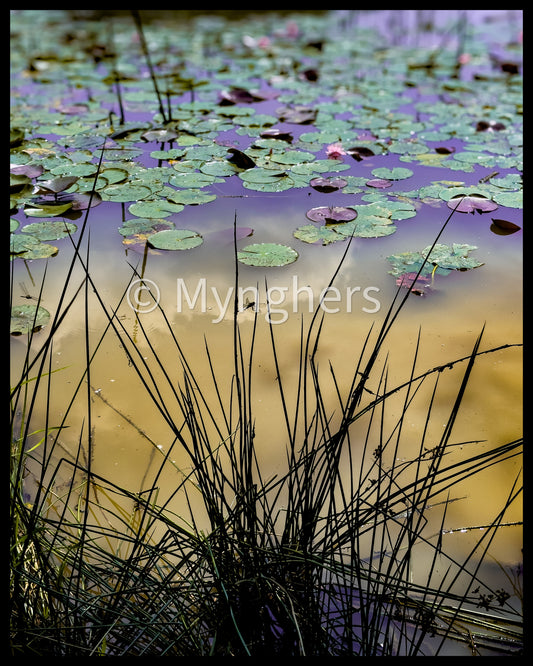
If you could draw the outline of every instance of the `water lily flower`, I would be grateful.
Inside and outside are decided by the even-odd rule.
[[[348,153],[344,149],[341,143],[335,143],[327,146],[326,152],[328,159],[338,159]]]
[[[470,62],[472,58],[471,54],[467,53],[463,53],[459,55],[457,59],[459,64],[461,65],[465,65],[469,63]]]
[[[261,36],[257,42],[257,46],[262,49],[266,50],[271,46],[271,42],[270,38],[266,36]]]
[[[286,25],[286,36],[290,38],[294,38],[298,37],[299,33],[299,28],[296,22],[292,21],[288,21]]]

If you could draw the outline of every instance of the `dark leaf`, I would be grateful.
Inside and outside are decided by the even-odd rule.
[[[500,131],[506,128],[503,123],[494,121],[478,121],[476,127],[476,131]]]
[[[82,210],[86,210],[89,206],[94,207],[98,205],[103,201],[101,197],[96,191],[92,195],[80,193],[60,193],[58,197],[58,201],[63,204],[72,203],[71,210],[75,211]]]
[[[34,194],[46,194],[62,192],[70,187],[79,180],[77,176],[66,176],[38,182],[35,186]]]
[[[292,107],[283,107],[277,110],[277,114],[280,120],[291,123],[300,124],[309,124],[315,121],[317,114],[317,109],[299,105]]]
[[[492,224],[490,228],[493,232],[499,235],[508,235],[514,233],[522,228],[512,222],[505,220],[492,218]]]
[[[220,100],[219,105],[231,105],[239,103],[252,103],[258,101],[263,101],[268,98],[254,91],[250,91],[244,88],[238,87],[234,87],[229,90],[220,91],[219,96]]]
[[[272,128],[264,131],[260,134],[261,138],[273,138],[285,141],[291,143],[293,139],[292,134],[276,129]]]
[[[317,69],[313,68],[311,68],[304,70],[301,74],[302,78],[308,81],[317,81],[319,77],[319,74]]]
[[[346,152],[351,155],[357,161],[361,161],[364,159],[374,156],[376,154],[372,150],[366,147],[362,146],[357,146],[350,148],[346,149]]]
[[[228,152],[232,154],[232,157],[228,158],[228,161],[234,164],[238,167],[244,169],[248,169],[252,168],[256,166],[254,161],[247,155],[243,152],[235,148],[228,148]]]
[[[178,137],[178,133],[172,130],[165,129],[149,130],[141,135],[142,139],[148,142],[156,141],[164,143],[172,141]]]

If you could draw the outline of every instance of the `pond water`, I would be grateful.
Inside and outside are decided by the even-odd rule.
[[[163,503],[191,470],[186,453],[172,446],[174,436],[149,399],[124,349],[125,345],[157,372],[157,359],[164,359],[171,386],[181,382],[181,365],[174,341],[154,300],[163,310],[209,404],[218,404],[204,348],[207,341],[224,400],[229,396],[233,371],[233,291],[238,266],[238,284],[243,291],[238,320],[244,344],[249,349],[257,315],[253,355],[253,411],[256,419],[256,448],[264,477],[269,478],[284,470],[286,435],[273,359],[271,331],[276,339],[280,375],[293,409],[298,381],[301,325],[308,326],[316,307],[325,318],[318,357],[330,410],[339,407],[328,364],[331,362],[340,392],[347,392],[367,331],[378,329],[399,289],[392,273],[391,256],[430,247],[453,210],[434,190],[423,196],[413,193],[437,183],[498,199],[494,192],[515,192],[522,188],[500,180],[521,173],[515,75],[494,64],[495,55],[510,49],[516,59],[521,17],[519,12],[468,12],[467,57],[459,78],[447,87],[441,85],[437,69],[447,70],[444,56],[433,74],[421,76],[424,49],[435,48],[434,32],[413,29],[401,30],[424,17],[411,12],[337,12],[338,45],[354,73],[336,86],[336,109],[327,106],[333,91],[327,84],[319,102],[309,79],[293,74],[294,62],[279,63],[281,82],[263,65],[262,92],[296,91],[289,103],[278,98],[236,103],[235,108],[273,117],[285,103],[318,108],[346,123],[319,129],[325,134],[320,144],[308,140],[316,125],[279,120],[274,127],[293,136],[286,148],[328,160],[328,145],[371,147],[375,154],[357,160],[351,153],[330,158],[331,170],[312,174],[348,179],[348,187],[325,193],[309,185],[271,191],[248,187],[238,173],[190,188],[216,195],[213,201],[185,206],[157,220],[199,234],[203,241],[187,251],[151,248],[144,238],[118,233],[125,221],[146,216],[129,209],[136,200],[106,200],[70,218],[80,229],[86,216],[85,240],[81,250],[83,258],[89,246],[90,300],[87,325],[82,289],[54,337],[51,368],[54,374],[52,395],[40,397],[35,414],[48,405],[49,423],[61,422],[68,406],[67,428],[60,437],[60,455],[74,457],[87,414],[87,399],[83,390],[70,405],[85,369],[85,330],[91,349],[97,349],[90,371],[94,472],[133,492],[147,491],[156,482]],[[418,293],[411,293],[380,354],[380,368],[388,363],[388,387],[409,380],[420,331],[416,370],[420,372],[467,356],[484,326],[481,350],[520,344],[522,336],[522,204],[499,205],[489,212],[454,212],[438,242],[472,246],[468,255],[481,265],[470,270],[428,273]],[[23,149],[67,145],[70,152],[92,151],[79,161],[96,164],[101,156],[98,144],[86,148],[50,132],[51,117],[38,122],[32,114],[41,103],[47,114],[65,118],[58,105],[87,99],[83,58],[74,62],[79,71],[72,74],[68,59],[59,52],[60,68],[70,73],[67,84],[56,74],[58,66],[29,27],[28,11],[12,12],[16,52],[12,59],[14,127],[31,117],[24,141],[11,153],[16,164],[27,163]],[[521,437],[522,364],[519,346],[511,346],[479,357],[454,427],[450,460]],[[447,507],[445,536],[458,552],[468,553],[477,534],[468,528],[489,526],[504,504],[521,462],[516,457],[454,487],[453,498],[462,498]],[[403,204],[404,217],[391,207],[380,223],[395,227],[394,234],[310,243],[295,237],[295,229],[321,226],[306,216],[315,207],[358,207],[358,220],[367,205]],[[13,305],[34,303],[44,279],[41,303],[53,315],[74,256],[69,238],[50,241],[59,251],[49,259],[29,259],[20,253],[13,261]],[[220,64],[217,49],[234,39],[236,53],[241,50],[243,29],[221,23],[213,47],[207,17],[190,39],[193,65],[180,63],[182,75],[207,71],[208,59],[198,62],[199,50],[213,48],[213,70],[203,93],[200,85],[194,98],[209,103],[230,77]],[[113,30],[116,47],[128,54],[118,66],[123,66],[126,122],[159,125],[157,103],[136,101],[131,91],[140,88],[147,97],[149,77],[135,78],[131,52],[136,26],[119,17]],[[174,174],[202,173],[199,162],[180,171],[180,159],[170,162],[154,152],[186,147],[188,161],[194,159],[194,142],[115,139],[121,149],[138,149],[134,160],[145,168],[174,167]],[[464,363],[441,373],[427,441],[437,443],[452,407],[464,368]],[[515,525],[499,529],[490,550],[494,558],[506,566],[521,560],[521,506],[514,502],[502,521]],[[291,247],[298,259],[283,266],[251,266],[234,260],[233,229],[241,252],[248,244],[277,243]],[[403,425],[402,449],[396,454],[404,459],[418,455],[430,388],[413,404]],[[260,136],[229,127],[222,132],[196,133],[202,146],[224,143],[248,152],[257,165],[267,158],[250,148]],[[91,111],[102,95],[101,108],[114,111],[116,131],[120,112],[112,84],[99,84],[110,67],[109,60],[95,62],[89,83]],[[358,28],[368,40],[371,23],[393,35],[391,44],[374,48],[372,65],[364,61],[364,49],[353,53],[343,38]],[[241,69],[233,81],[244,86],[260,79],[261,60],[282,60],[283,54],[257,45],[263,33],[251,21],[248,57],[257,64],[251,79]],[[168,27],[161,16],[145,16],[147,41],[157,69],[170,70],[157,41]],[[64,30],[85,45],[98,24],[90,16],[59,15]],[[454,57],[464,35],[446,12],[434,12],[429,18],[449,21],[452,27],[436,33]],[[319,81],[340,76],[338,64],[306,48],[308,70],[321,65]],[[27,349],[26,336],[11,337],[11,382],[16,383]],[[406,71],[397,63],[396,88],[390,50],[406,50],[421,65]],[[27,216],[29,198],[20,198],[11,216],[21,225],[56,218]],[[111,330],[104,335],[108,321],[94,289],[108,309],[116,308],[124,340],[119,341]],[[402,397],[390,399],[383,429],[393,431],[402,411]],[[171,99],[173,118],[192,99],[188,91]],[[84,273],[78,261],[69,279],[68,294],[83,282]],[[402,151],[407,141],[422,143],[433,156],[424,162],[420,151]],[[381,168],[392,170],[384,190],[363,184],[382,176]],[[105,137],[109,119],[98,117],[92,136]],[[454,135],[441,105],[454,109],[458,129]],[[499,106],[497,86],[510,85],[509,97]],[[310,29],[306,44],[316,38],[318,27],[304,21],[300,30]],[[478,129],[475,122],[505,123],[505,129]],[[319,303],[345,252],[342,268],[326,295],[328,299]],[[35,352],[47,334],[46,327],[33,337]],[[520,228],[510,233],[492,220],[504,220]],[[354,427],[354,440],[365,437],[366,423]],[[410,177],[395,179],[393,169],[410,169]],[[177,45],[165,38],[171,53],[187,38],[180,32]],[[298,24],[298,12],[280,22],[280,31],[290,21]],[[384,123],[393,116],[405,122],[405,128]],[[172,405],[173,397],[167,387],[161,401]],[[350,104],[364,109],[354,121]],[[161,458],[170,451],[168,463],[160,475]],[[60,174],[48,171],[32,183]],[[22,66],[33,58],[32,74]],[[36,490],[28,477],[28,498]],[[372,94],[363,88],[369,81],[375,85]],[[469,162],[454,158],[468,151]],[[390,111],[379,96],[390,98]],[[57,21],[47,29],[57,35]],[[380,67],[388,72],[380,84]]]

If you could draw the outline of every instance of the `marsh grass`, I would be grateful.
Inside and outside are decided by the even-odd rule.
[[[274,326],[270,326],[272,358],[279,394],[279,417],[284,424],[286,457],[280,474],[266,478],[257,454],[257,442],[268,434],[255,432],[254,353],[258,319],[244,333],[234,304],[232,377],[220,378],[209,345],[204,344],[212,386],[202,384],[163,309],[159,314],[175,353],[160,355],[139,317],[138,332],[153,353],[146,357],[118,314],[121,302],[109,309],[91,276],[89,245],[82,251],[89,206],[53,321],[39,335],[28,333],[27,353],[11,395],[10,538],[11,580],[11,655],[16,656],[410,656],[439,654],[451,645],[475,653],[518,654],[521,648],[521,623],[508,593],[492,589],[481,571],[497,530],[506,524],[506,511],[521,495],[517,477],[506,501],[464,558],[447,550],[443,535],[447,511],[459,484],[520,454],[520,441],[500,443],[481,451],[470,442],[462,442],[467,453],[459,460],[448,454],[458,444],[451,438],[472,371],[479,357],[497,350],[481,348],[483,331],[473,340],[470,354],[422,372],[417,368],[418,340],[409,378],[391,387],[382,352],[389,333],[411,292],[399,290],[378,331],[368,331],[346,389],[329,364],[326,374],[338,402],[332,412],[318,356],[325,325],[318,306],[308,326],[302,322],[296,388],[283,378]],[[116,338],[160,418],[172,432],[171,444],[158,451],[159,466],[149,487],[137,494],[92,469],[94,391],[91,382],[91,366],[106,335]],[[62,373],[52,368],[53,339],[77,299],[83,301],[85,340],[82,372],[60,423],[52,421],[52,395]],[[442,434],[435,440],[431,427],[441,376],[453,370],[460,374]],[[403,427],[413,403],[422,394],[426,399],[425,419],[418,424],[418,452],[405,456]],[[168,498],[159,502],[158,484],[179,448],[191,463]],[[86,407],[75,451],[68,456],[61,447],[61,434],[69,424],[71,406],[81,397]],[[108,322],[97,338],[91,332],[89,301],[95,297]],[[387,405],[394,399],[403,403],[391,430]],[[83,267],[83,279],[75,284],[74,265]],[[426,558],[423,577],[419,575],[421,550]],[[181,381],[176,382],[170,368],[180,367]],[[26,494],[30,476],[33,480],[31,497]],[[143,436],[143,423],[136,424],[139,437]],[[35,405],[44,400],[44,415]],[[240,278],[235,260],[235,283]]]

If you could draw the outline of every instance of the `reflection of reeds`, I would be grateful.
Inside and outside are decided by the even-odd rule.
[[[159,355],[139,317],[138,326],[152,352],[152,363],[146,360],[120,318],[106,308],[89,274],[89,255],[81,256],[79,240],[72,260],[85,267],[85,280],[68,300],[68,279],[56,315],[41,346],[29,335],[28,352],[12,396],[11,519],[11,655],[104,656],[387,656],[436,654],[452,639],[476,655],[488,650],[516,655],[521,645],[520,621],[507,595],[484,581],[481,566],[496,532],[520,492],[515,481],[501,510],[466,557],[459,561],[442,539],[451,490],[486,469],[519,455],[521,442],[513,440],[453,462],[451,436],[473,367],[482,352],[480,332],[469,355],[420,373],[414,358],[410,377],[400,385],[390,386],[386,368],[378,369],[378,358],[389,331],[410,293],[391,306],[377,335],[367,334],[347,392],[329,368],[339,402],[335,415],[329,411],[317,360],[324,325],[317,311],[306,331],[302,326],[296,395],[291,395],[279,368],[279,346],[272,325],[269,331],[288,451],[283,472],[266,480],[256,455],[256,440],[253,399],[255,321],[247,341],[234,314],[233,373],[227,385],[216,376],[216,360],[205,346],[216,396],[200,384],[163,310],[159,311],[176,351],[173,359]],[[111,332],[117,337],[149,398],[173,433],[150,487],[136,494],[93,472],[91,464],[91,364],[104,337]],[[51,400],[57,375],[52,372],[53,335],[80,293],[86,307],[85,368],[71,399],[87,390],[86,415],[75,454],[67,457],[59,448],[71,405],[59,426],[50,422]],[[429,434],[440,377],[451,368],[464,368],[444,429],[437,442]],[[427,387],[426,421],[419,424],[418,454],[404,458],[402,429],[412,402]],[[191,472],[181,474],[170,497],[159,503],[156,489],[178,446],[188,454]],[[89,336],[89,292],[93,290],[107,315],[108,326],[96,343]],[[401,395],[403,407],[391,434],[386,434],[387,405]],[[30,504],[25,497],[25,475],[30,467],[37,483]],[[35,426],[33,415],[39,395],[45,395],[45,420]],[[415,575],[420,549],[426,553],[426,572],[422,581]],[[182,382],[176,385],[169,369],[181,364]],[[443,511],[436,530],[429,517],[438,505]],[[171,500],[181,496],[183,510],[176,514]]]

